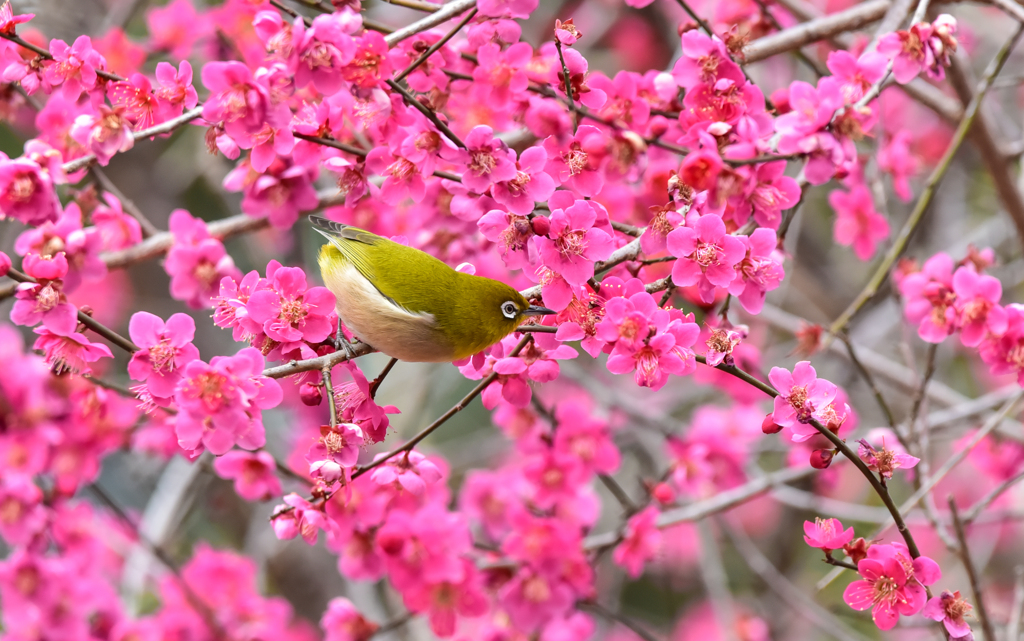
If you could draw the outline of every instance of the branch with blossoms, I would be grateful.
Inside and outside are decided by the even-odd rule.
[[[257,556],[187,542],[179,576],[154,582],[155,607],[148,615],[124,611],[111,588],[123,571],[118,536],[131,540],[133,518],[111,498],[96,508],[77,495],[97,479],[108,455],[207,458],[240,506],[273,500],[272,534],[325,545],[344,582],[381,581],[381,599],[328,595],[315,607],[292,598],[331,641],[364,641],[420,616],[436,637],[592,638],[600,620],[652,639],[659,620],[678,620],[680,631],[711,621],[722,637],[806,636],[807,631],[746,608],[736,567],[714,561],[728,544],[795,610],[812,603],[761,549],[785,489],[821,498],[822,516],[804,522],[804,539],[835,571],[856,570],[843,599],[885,631],[918,614],[941,623],[949,638],[968,639],[972,606],[987,637],[995,634],[997,590],[982,595],[983,556],[972,552],[971,525],[1013,502],[1024,450],[993,435],[1020,426],[1009,417],[1020,394],[969,398],[934,381],[976,380],[979,391],[1006,374],[1024,383],[1024,311],[1002,296],[1018,283],[992,265],[1020,248],[935,250],[928,236],[948,221],[942,189],[970,131],[1013,221],[1020,201],[984,106],[1022,31],[1018,22],[974,88],[957,54],[959,22],[949,14],[927,19],[928,2],[864,3],[824,17],[794,0],[723,7],[631,0],[613,10],[606,35],[589,2],[541,18],[537,0],[404,1],[364,11],[359,2],[229,0],[212,8],[175,0],[139,18],[140,46],[118,28],[68,44],[37,31],[46,21],[0,7],[0,110],[24,143],[20,157],[0,156],[0,213],[16,236],[0,255],[12,325],[0,325],[0,533],[12,551],[0,563],[3,629],[26,638],[309,637],[287,602],[256,590]],[[502,280],[555,312],[454,365],[473,386],[455,405],[416,401],[417,384],[439,391],[441,380],[393,360],[368,377],[374,347],[339,325],[335,295],[308,273],[302,213],[313,212],[419,248],[461,270]],[[211,155],[189,170],[241,197],[226,218],[138,197],[122,170],[148,153],[177,154],[202,141]],[[622,603],[624,580],[689,574],[701,555],[707,605],[643,618]],[[590,66],[605,49],[646,51],[657,38],[632,32],[651,18],[674,27],[672,59],[610,76]],[[800,330],[801,360],[787,365],[773,341],[768,297],[833,324]],[[877,499],[900,538],[857,537],[826,510]],[[877,353],[899,328],[877,319],[902,315],[927,348],[926,362],[900,365]],[[933,456],[972,416],[1010,398],[933,471]],[[822,350],[837,336],[869,391],[862,404],[858,379],[842,379]],[[942,586],[940,563],[967,569],[971,602]],[[127,298],[133,277],[158,257],[167,288],[148,272],[137,310]],[[946,517],[931,496],[945,479],[966,486]],[[942,533],[953,522],[959,560],[943,558],[928,528]],[[494,425],[471,430],[505,452],[493,457],[458,430],[484,416]],[[790,50],[819,73],[814,84],[788,78]],[[806,240],[823,218],[841,249],[826,252]],[[926,403],[938,397],[957,400],[940,434]],[[779,520],[777,541],[798,541],[800,517]],[[892,239],[888,229],[896,200],[908,204],[908,219]],[[819,605],[805,623],[846,631]],[[930,122],[900,88],[956,127]],[[867,48],[845,44],[880,20]],[[967,491],[965,460],[987,481]],[[860,431],[877,405],[887,427]],[[947,67],[962,109],[943,94]],[[874,376],[911,391],[907,404]],[[902,255],[927,249],[933,256],[919,266]],[[869,275],[849,267],[882,255]],[[960,340],[955,358],[939,345],[954,335]],[[908,512],[920,505],[928,518],[908,524]],[[844,313],[835,301],[859,290]],[[386,616],[397,599],[409,614]],[[465,412],[478,398],[488,414]],[[248,527],[265,530],[264,512]]]

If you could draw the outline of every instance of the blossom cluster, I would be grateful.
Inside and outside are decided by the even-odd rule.
[[[141,616],[123,606],[114,586],[130,573],[134,548],[150,546],[132,514],[93,506],[83,494],[106,496],[99,481],[104,458],[118,450],[193,461],[203,455],[243,500],[275,502],[270,528],[279,540],[323,541],[347,581],[385,581],[411,615],[422,615],[437,637],[556,640],[592,638],[598,626],[585,608],[603,598],[602,551],[629,578],[695,565],[705,543],[678,510],[754,482],[767,434],[783,432],[786,471],[823,470],[842,452],[884,489],[898,471],[914,469],[927,447],[892,428],[870,430],[848,449],[858,418],[845,391],[805,361],[762,369],[763,333],[730,320],[740,314],[755,319],[786,277],[786,235],[809,188],[837,181],[828,198],[835,241],[866,262],[889,237],[882,177],[905,202],[925,158],[910,130],[893,127],[884,108],[903,99],[886,81],[942,80],[958,44],[956,20],[947,14],[880,37],[873,47],[831,51],[816,84],[794,80],[767,96],[742,65],[746,41],[776,19],[761,3],[721,3],[712,27],[679,22],[677,58],[664,70],[597,72],[584,54],[588,28],[560,19],[535,46],[524,39],[523,22],[540,6],[537,0],[477,0],[447,22],[383,35],[357,2],[302,3],[315,17],[260,0],[232,0],[201,10],[188,0],[145,9],[146,43],[135,44],[119,26],[96,38],[48,39],[6,3],[0,9],[0,115],[31,132],[20,156],[0,155],[0,217],[21,225],[11,256],[0,252],[0,273],[16,279],[9,321],[37,335],[29,352],[16,328],[0,324],[0,535],[12,550],[0,563],[3,630],[15,639],[317,638],[283,599],[259,594],[253,560],[204,545],[153,585],[158,604]],[[229,236],[269,227],[268,246],[301,248],[300,214],[313,211],[428,252],[459,269],[511,283],[556,313],[455,364],[462,378],[482,382],[481,402],[504,437],[504,453],[468,472],[409,443],[379,451],[400,408],[377,401],[379,385],[345,354],[335,295],[301,266],[232,255]],[[975,252],[957,265],[945,252],[894,273],[907,318],[931,344],[955,333],[996,374],[1015,374],[1024,387],[1024,306],[1001,303],[1001,282],[986,272],[992,253]],[[954,590],[926,598],[942,574],[937,563],[900,542],[865,541],[829,518],[804,525],[805,541],[827,556],[842,549],[862,577],[847,586],[843,599],[885,631],[917,613],[943,623],[951,638],[969,638],[968,603]],[[174,208],[162,233],[112,188],[99,167],[185,125],[199,126],[209,153],[227,160],[220,187],[238,197],[242,216],[216,224]],[[162,254],[169,300],[159,313],[118,309],[119,268]],[[365,641],[382,629],[347,598],[329,602],[319,624],[328,641]],[[671,392],[693,386],[715,393],[678,419]],[[209,326],[227,329],[235,345],[203,358]],[[768,638],[764,619],[743,613],[744,629],[725,637]],[[290,426],[283,445],[268,437],[269,416]],[[641,483],[620,484],[636,451]],[[819,491],[839,475],[838,466],[816,475]],[[1005,481],[1024,457],[1006,454]],[[587,355],[602,366],[574,376]],[[608,488],[621,510],[610,509],[597,483]],[[128,391],[106,379],[131,379]]]

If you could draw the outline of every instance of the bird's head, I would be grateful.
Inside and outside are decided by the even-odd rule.
[[[553,310],[543,307],[533,305],[515,289],[505,283],[481,277],[466,275],[465,287],[467,295],[462,302],[466,307],[459,321],[465,331],[459,333],[465,336],[471,335],[478,336],[487,342],[480,349],[496,342],[513,331],[528,317],[555,314]]]

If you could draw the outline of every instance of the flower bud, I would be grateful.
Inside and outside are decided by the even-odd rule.
[[[550,230],[550,221],[547,217],[541,216],[534,216],[531,221],[531,226],[534,233],[540,236],[546,236]]]
[[[863,537],[858,537],[858,538],[849,543],[845,544],[843,548],[844,552],[848,555],[853,563],[856,564],[861,560],[867,557],[867,551],[871,544],[866,541]]]
[[[299,393],[302,404],[309,406],[317,406],[321,404],[322,400],[322,393],[319,386],[308,382],[301,385]]]
[[[12,265],[12,262],[8,255],[3,252],[0,252],[0,277],[7,275],[8,272]]]
[[[671,503],[675,500],[675,493],[671,486],[663,482],[664,483],[659,483],[652,488],[651,493],[654,499],[663,505],[667,505]]]
[[[813,468],[818,469],[825,469],[829,467],[834,457],[834,450],[830,449],[821,449],[812,451],[810,458],[810,463]]]
[[[762,423],[761,429],[764,434],[775,434],[781,431],[783,427],[774,422],[772,413],[768,413]]]

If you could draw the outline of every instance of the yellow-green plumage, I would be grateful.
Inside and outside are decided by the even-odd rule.
[[[384,353],[401,360],[443,362],[467,357],[499,341],[513,331],[529,315],[552,313],[546,309],[534,307],[513,288],[501,282],[456,271],[430,255],[360,229],[311,216],[314,227],[330,241],[320,251],[319,264],[325,283],[337,297],[337,313],[344,323],[362,340]]]

